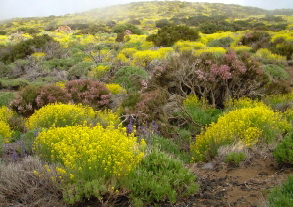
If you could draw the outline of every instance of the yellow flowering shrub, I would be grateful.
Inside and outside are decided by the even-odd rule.
[[[56,82],[55,85],[63,89],[65,88],[65,82]]]
[[[105,84],[106,87],[111,93],[112,94],[116,95],[121,94],[125,94],[126,92],[126,90],[118,84]]]
[[[94,68],[88,72],[87,77],[98,79],[103,77],[110,69],[110,66],[108,65],[98,65],[98,66]]]
[[[0,107],[0,121],[2,121],[6,123],[7,125],[10,119],[14,114],[14,112],[5,106],[1,106],[3,107]]]
[[[226,53],[226,49],[222,47],[206,47],[201,49],[195,50],[195,54],[196,56],[200,55],[204,53],[211,53],[218,54],[222,55]]]
[[[51,128],[46,131],[42,131],[36,138],[34,145],[35,151],[43,158],[49,161],[61,163],[65,168],[64,170],[60,169],[58,171],[62,173],[72,173],[77,178],[88,180],[98,179],[104,177],[118,176],[126,175],[135,168],[142,159],[144,155],[143,151],[145,144],[143,140],[141,143],[137,143],[137,138],[132,134],[127,134],[125,128],[115,128],[112,126],[105,128],[100,125],[94,127],[82,126],[71,126]]]
[[[266,105],[266,104],[258,100],[254,100],[247,97],[242,97],[238,99],[232,99],[228,100],[225,104],[225,109],[231,110],[234,109],[250,108],[259,107],[265,107]]]
[[[229,112],[219,118],[218,119],[217,123],[213,123],[208,126],[201,134],[196,136],[196,141],[191,144],[191,150],[193,154],[193,160],[206,160],[216,155],[217,155],[217,151],[220,146],[236,142],[241,141],[248,147],[255,145],[257,143],[266,143],[270,142],[276,138],[276,136],[281,135],[285,131],[290,129],[290,124],[282,117],[281,113],[275,112],[266,106],[258,106],[251,108],[246,108],[238,109]]]
[[[206,45],[200,42],[186,41],[179,40],[181,41],[179,41],[174,44],[174,48],[178,50],[189,50],[202,48],[206,47],[204,46]]]
[[[2,138],[4,138],[4,141],[8,141],[8,137],[9,138],[12,136],[13,132],[10,128],[9,125],[5,122],[0,120],[0,146],[1,144],[2,146],[1,139]],[[0,147],[1,149],[1,146]]]
[[[262,60],[266,59],[265,60],[270,63],[281,63],[285,64],[286,62],[287,61],[285,56],[278,55],[276,54],[272,54],[272,53],[269,49],[265,48],[261,48],[255,53],[255,57],[261,60]]]
[[[81,104],[77,105],[65,104],[48,104],[37,111],[31,116],[30,116],[26,122],[26,126],[29,130],[34,129],[37,127],[43,128],[48,128],[53,126],[57,127],[70,126],[76,125],[87,124],[87,119],[90,119],[95,117],[95,111],[90,107],[81,105]]]
[[[233,51],[234,50],[237,52],[241,52],[245,51],[249,52],[252,48],[253,47],[245,46],[236,46],[238,47],[233,47]]]

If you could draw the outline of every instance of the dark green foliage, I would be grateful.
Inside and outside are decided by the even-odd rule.
[[[114,40],[117,42],[123,42],[124,40],[125,33],[123,32],[119,32],[117,35],[116,39]]]
[[[278,145],[274,150],[273,154],[276,159],[278,163],[283,164],[293,164],[293,133],[291,133],[285,137],[282,141],[282,142],[278,144]]]
[[[31,28],[20,28],[19,31],[21,31],[25,33],[34,34],[38,33],[39,31],[37,29]]]
[[[113,29],[113,32],[118,33],[124,32],[123,33],[127,30],[129,30],[134,34],[139,34],[137,35],[143,34],[143,31],[139,29],[136,25],[130,24],[118,24],[120,25],[116,25]]]
[[[163,27],[163,28],[159,30],[157,34],[153,34],[147,37],[146,40],[148,41],[152,41],[157,46],[164,46],[169,47],[173,45],[176,42],[180,40],[187,40],[194,41],[198,39],[199,38],[199,34],[197,30],[189,28],[188,26],[166,26],[168,27]]]
[[[44,70],[48,71],[52,71],[54,69],[60,70],[64,70],[68,71],[72,66],[74,66],[76,61],[72,58],[60,59],[55,58],[53,59],[41,62],[40,65]]]
[[[271,36],[268,32],[262,31],[252,31],[254,32],[249,32],[245,34],[239,42],[240,45],[248,46],[252,47],[254,51],[256,51],[260,48],[266,48],[270,47],[270,44]]]
[[[128,21],[129,24],[138,25],[142,24],[141,23],[141,21],[137,19],[132,19]]]
[[[135,206],[142,203],[146,204],[150,204],[156,202],[163,202],[168,201],[172,203],[176,202],[179,198],[183,198],[196,192],[199,186],[195,183],[196,177],[186,168],[184,166],[180,160],[175,159],[171,159],[168,155],[157,150],[153,150],[151,153],[144,158],[139,166],[129,175],[125,184],[127,188],[131,191],[130,196]]]
[[[267,198],[269,203],[269,206],[274,207],[286,207],[293,206],[293,175],[289,175],[287,179],[281,186],[273,188],[273,189],[269,194]]]
[[[141,94],[137,93],[131,93],[133,94],[128,94],[126,98],[125,97],[121,103],[121,107],[125,109],[127,112],[134,111],[135,109],[136,104],[141,100]]]
[[[109,33],[109,30],[108,30],[106,25],[100,24],[98,25],[92,25],[89,27],[82,27],[78,29],[81,30],[75,33],[76,35],[85,34],[90,34],[94,35],[99,32],[105,33]]]
[[[162,28],[166,26],[171,26],[172,24],[169,20],[165,19],[161,19],[155,22],[157,28]]]
[[[126,89],[127,89],[130,91],[136,91],[141,89],[141,80],[149,78],[147,73],[144,69],[137,67],[124,67],[122,68],[121,68],[115,73],[114,78],[114,82],[119,84]]]
[[[48,35],[46,34],[45,34],[41,36],[36,36],[32,39],[22,41],[11,47],[8,47],[8,51],[6,52],[2,52],[1,50],[0,61],[1,61],[6,64],[12,63],[18,59],[22,59],[27,57],[34,53],[34,48],[38,48],[39,49],[45,47],[46,44],[51,41],[54,41],[54,39]]]
[[[220,39],[216,39],[212,41],[208,42],[206,46],[209,47],[229,47],[230,45],[234,40],[230,37],[224,37]]]
[[[283,39],[279,38],[274,41],[274,44],[275,46],[273,47],[268,48],[274,53],[279,55],[286,56],[287,60],[292,60],[293,48],[293,42],[287,42]],[[277,47],[276,45],[278,45]]]
[[[38,96],[40,91],[40,87],[36,86],[27,86],[25,87],[15,95],[14,99],[10,102],[10,106],[12,109],[13,110],[22,115],[26,117],[27,117],[33,114],[36,109],[38,109],[37,104],[35,100],[37,96]]]
[[[0,33],[0,35],[6,35],[7,33],[7,31],[1,30]]]

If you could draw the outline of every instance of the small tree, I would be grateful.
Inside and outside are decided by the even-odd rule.
[[[160,30],[159,30],[157,34],[153,34],[147,37],[146,40],[148,41],[152,41],[157,46],[164,46],[168,47],[173,45],[176,42],[180,40],[187,40],[194,41],[198,39],[199,38],[199,34],[197,30],[189,28],[188,26],[166,26],[168,27],[164,27]]]

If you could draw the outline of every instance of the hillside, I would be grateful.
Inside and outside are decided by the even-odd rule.
[[[36,17],[26,18],[16,18],[4,21],[0,25],[0,30],[4,30],[9,31],[12,27],[14,31],[25,27],[49,30],[57,27],[61,25],[83,24],[106,24],[112,21],[120,23],[130,22],[134,20],[138,20],[144,29],[149,29],[153,28],[151,25],[155,23],[155,21],[162,19],[168,19],[177,24],[183,23],[187,20],[197,16],[211,16],[220,17],[228,22],[232,22],[240,19],[252,21],[257,21],[267,15],[284,15],[284,23],[289,23],[286,16],[293,15],[293,9],[266,10],[254,7],[241,6],[233,4],[211,3],[196,3],[176,1],[151,1],[149,2],[136,2],[125,4],[90,10],[82,13],[73,14],[69,14],[61,16],[52,16],[40,18]]]

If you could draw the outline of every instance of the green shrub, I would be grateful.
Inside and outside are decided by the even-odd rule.
[[[14,99],[9,104],[12,109],[18,113],[24,116],[29,116],[38,108],[35,100],[37,96],[38,96],[40,91],[40,87],[36,86],[27,86],[25,87],[15,95]]]
[[[87,77],[86,76],[88,72],[94,65],[92,62],[82,62],[80,63],[79,63],[73,66],[69,69],[68,74],[69,78],[71,76],[75,76],[81,78]]]
[[[17,60],[18,59],[23,59],[30,55],[34,53],[34,49],[32,48],[36,48],[39,49],[44,48],[47,43],[54,40],[53,38],[46,34],[45,34],[41,36],[36,36],[32,39],[22,41],[10,48],[8,48],[8,51],[3,54],[0,59],[3,63],[8,64],[13,62]]]
[[[265,73],[268,74],[271,80],[276,79],[284,79],[286,80],[290,78],[290,74],[284,69],[284,65],[283,67],[275,64],[270,64],[266,65],[262,65],[264,66],[262,67]]]
[[[285,182],[279,187],[275,187],[269,194],[267,198],[269,203],[269,206],[272,207],[286,207],[293,206],[293,175],[289,175],[289,176]]]
[[[245,153],[241,152],[241,153],[232,152],[228,154],[227,153],[225,160],[225,162],[233,164],[240,165],[238,164],[246,158]]]
[[[114,82],[119,84],[124,88],[130,91],[135,91],[140,90],[142,86],[141,84],[141,80],[149,78],[147,73],[144,69],[137,67],[124,67],[122,68],[121,68],[115,73],[114,78]]]
[[[131,191],[130,196],[134,204],[138,205],[143,203],[148,204],[155,202],[165,201],[167,200],[173,203],[177,201],[177,199],[193,194],[198,190],[198,186],[195,182],[196,178],[183,164],[180,160],[172,159],[166,154],[153,149],[151,153],[144,158],[139,166],[127,177],[124,185]]]
[[[0,107],[4,106],[8,106],[10,102],[14,99],[15,94],[11,92],[0,92]]]
[[[153,34],[147,37],[146,40],[148,41],[152,41],[157,46],[163,46],[168,47],[173,46],[174,43],[180,40],[186,41],[187,40],[194,41],[198,39],[199,38],[199,34],[197,30],[189,28],[188,26],[166,26],[159,30],[157,34]]]
[[[136,25],[130,24],[126,23],[128,24],[121,24],[117,25],[113,28],[113,32],[118,33],[124,32],[123,33],[127,30],[130,30],[133,34],[137,34],[139,35],[143,34],[143,31],[139,29]]]
[[[278,144],[276,148],[274,150],[273,154],[278,163],[283,164],[293,164],[293,133],[291,133],[285,137],[282,141],[282,142]]]
[[[229,47],[230,45],[230,44],[235,40],[230,37],[224,37],[220,39],[216,39],[212,41],[208,42],[206,46],[209,47]]]
[[[0,82],[3,89],[15,90],[19,90],[19,89],[28,85],[28,81],[24,79],[18,78],[20,79],[10,79],[2,78],[4,79],[0,79]]]

